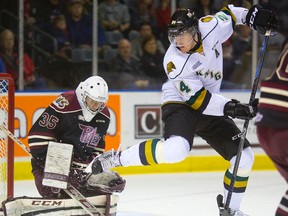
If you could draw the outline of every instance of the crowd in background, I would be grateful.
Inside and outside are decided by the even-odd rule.
[[[98,0],[97,40],[98,74],[104,78],[111,89],[131,89],[159,90],[166,77],[162,63],[165,52],[169,45],[166,28],[171,13],[170,0]],[[24,0],[24,15],[25,19],[24,42],[24,81],[25,89],[37,90],[41,89],[48,90],[74,88],[80,81],[92,75],[93,15],[93,0]],[[244,26],[238,26],[232,37],[223,44],[224,58],[224,66],[223,89],[238,89],[250,87],[252,37],[250,28]],[[18,82],[18,69],[19,65],[17,48],[18,34],[18,7],[16,7],[18,0],[3,0],[0,4],[0,72],[7,72],[13,75],[16,83]],[[280,19],[280,27],[277,35],[270,40],[271,55],[268,62],[264,66],[264,72],[275,66],[280,47],[288,31],[288,15],[284,13],[288,8],[288,1],[272,0],[258,0],[261,6],[276,11]],[[232,3],[236,6],[250,8],[253,0],[177,0],[177,8],[190,8],[194,10],[198,18],[215,13],[225,5]],[[259,35],[260,42],[264,38]]]

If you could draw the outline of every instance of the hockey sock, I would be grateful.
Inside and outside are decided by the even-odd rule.
[[[240,204],[243,197],[244,193],[245,192],[249,177],[242,177],[237,175],[236,178],[234,185],[233,192],[230,203],[230,205],[229,207],[234,210],[236,210],[240,209]],[[224,178],[224,188],[225,200],[226,198],[228,193],[230,189],[230,185],[232,177],[232,173],[229,172],[227,169]]]
[[[190,148],[189,144],[187,140],[181,137],[177,136],[173,136],[162,142],[160,139],[152,139],[144,141],[137,145],[132,146],[132,147],[121,152],[120,162],[124,166],[147,165],[151,165],[163,163],[173,163],[178,162],[186,158],[189,153]]]
[[[158,164],[156,157],[156,146],[160,139],[151,139],[153,140],[148,140],[141,143],[140,143],[139,147],[140,159],[142,164],[145,165],[151,165]]]
[[[159,164],[158,163],[156,159],[156,147],[157,143],[161,140],[157,139],[150,139],[152,140],[148,140],[144,141],[137,145],[135,145],[126,150],[122,151],[121,154],[120,160],[122,165],[125,166],[147,165]]]

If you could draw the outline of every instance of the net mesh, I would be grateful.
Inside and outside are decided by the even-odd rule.
[[[5,132],[0,131],[0,192],[1,190],[0,198],[0,202],[1,202],[7,198],[7,191],[8,183],[7,185],[8,171],[8,138],[6,134],[3,133]],[[8,87],[8,80],[4,80],[0,79],[0,123],[4,125],[7,129],[8,125],[8,117],[7,119],[8,113],[9,104]]]

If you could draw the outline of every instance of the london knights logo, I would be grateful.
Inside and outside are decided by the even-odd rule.
[[[176,70],[176,68],[173,62],[169,62],[167,65],[167,72],[168,74],[174,70],[175,68]]]

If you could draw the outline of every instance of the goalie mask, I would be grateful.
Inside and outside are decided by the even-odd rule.
[[[103,110],[108,100],[108,86],[104,79],[99,76],[92,76],[79,84],[76,90],[76,95],[79,103],[82,109],[82,111],[85,121],[86,121],[90,122],[95,115]]]
[[[193,39],[196,43],[196,45],[189,51],[194,51],[199,48],[201,39],[199,30],[198,29],[198,19],[193,11],[189,9],[179,9],[174,12],[174,13],[170,19],[168,26],[168,38],[171,44],[177,46],[176,39],[177,37],[181,37],[184,33],[188,33],[191,34],[191,41],[187,43],[191,43]],[[198,41],[195,41],[194,37],[197,33],[198,37]]]

